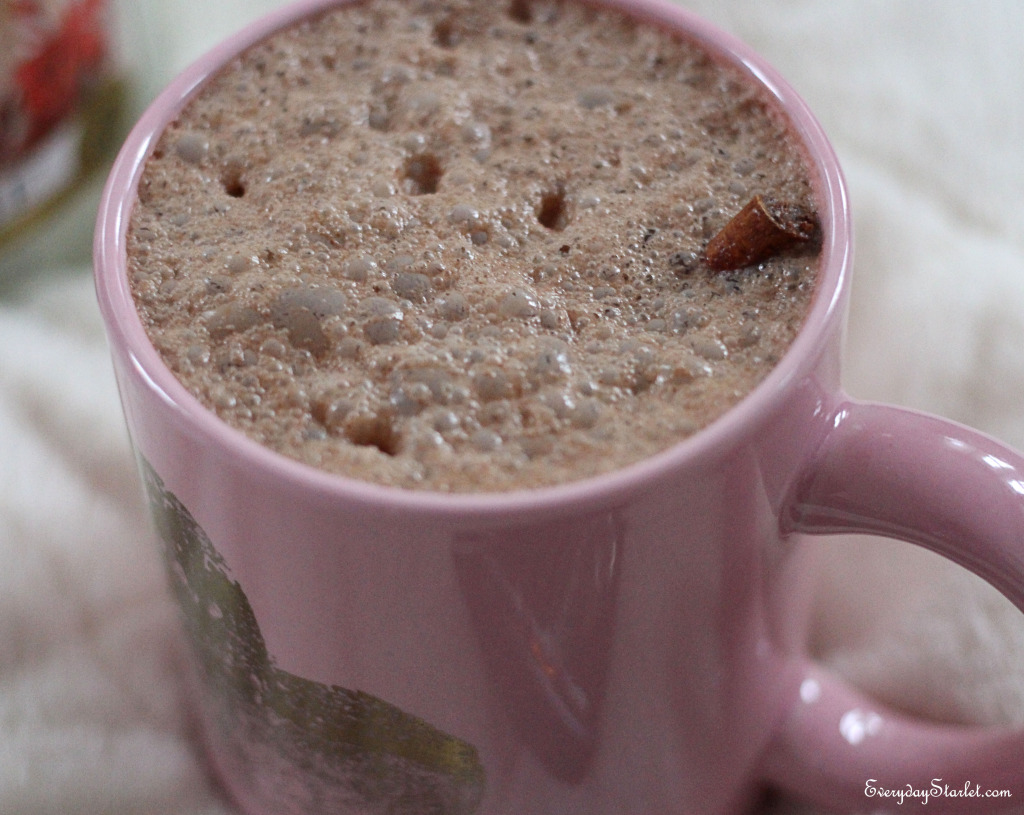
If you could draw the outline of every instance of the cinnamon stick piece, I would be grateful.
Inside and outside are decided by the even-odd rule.
[[[705,260],[713,271],[728,271],[760,263],[786,249],[814,238],[818,231],[816,214],[800,204],[782,201],[758,194],[709,241],[705,250]]]

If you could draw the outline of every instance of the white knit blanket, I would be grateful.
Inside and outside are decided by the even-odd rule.
[[[815,109],[838,150],[849,181],[856,225],[857,257],[845,380],[852,395],[914,406],[970,423],[1024,450],[1024,22],[1019,0],[686,0],[686,4],[748,41],[782,71]],[[94,815],[235,813],[204,769],[181,680],[182,649],[144,514],[87,267],[40,270],[30,279],[5,286],[0,305],[0,813]],[[880,697],[924,714],[973,722],[1024,721],[1024,618],[979,580],[907,545],[857,538],[827,541],[814,646],[820,657]],[[129,4],[130,42],[150,92],[202,50],[274,3],[269,0],[150,0]],[[778,802],[772,812],[811,812],[791,802]]]

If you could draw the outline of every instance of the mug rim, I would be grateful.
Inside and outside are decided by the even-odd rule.
[[[127,136],[111,168],[99,203],[94,238],[94,279],[99,305],[113,351],[124,351],[128,362],[165,404],[173,408],[168,415],[231,455],[250,464],[248,470],[270,480],[373,506],[415,509],[432,513],[488,514],[576,505],[634,492],[731,444],[770,412],[771,404],[811,374],[825,338],[843,318],[845,292],[852,261],[852,224],[846,184],[837,156],[820,123],[797,91],[745,42],[670,0],[570,0],[619,10],[639,20],[683,33],[745,72],[770,93],[797,133],[811,166],[822,231],[821,262],[810,307],[796,338],[765,378],[731,408],[701,430],[640,461],[601,474],[552,485],[491,492],[446,492],[390,486],[321,470],[272,450],[227,424],[199,402],[174,375],[150,341],[134,302],[127,276],[126,237],[137,188],[145,163],[162,133],[212,75],[247,48],[307,16],[360,0],[297,0],[258,19],[221,41],[186,67],[149,104]]]

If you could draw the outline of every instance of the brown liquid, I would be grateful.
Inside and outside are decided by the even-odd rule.
[[[812,193],[802,149],[761,88],[686,40],[612,12],[569,2],[493,4],[370,0],[300,24],[251,49],[212,80],[163,136],[145,170],[129,230],[129,267],[138,307],[153,341],[180,380],[222,419],[269,447],[332,472],[403,487],[453,491],[495,491],[563,482],[622,467],[666,448],[716,419],[764,378],[791,343],[810,305],[818,260],[815,247],[782,254],[754,268],[715,274],[700,259],[708,240],[757,192],[811,205]]]

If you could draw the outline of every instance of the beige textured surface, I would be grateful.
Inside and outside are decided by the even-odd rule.
[[[349,7],[298,31],[284,32],[215,79],[163,136],[143,174],[128,236],[131,281],[148,333],[179,380],[220,418],[272,449],[330,471],[400,487],[460,492],[527,488],[592,476],[648,458],[711,422],[766,377],[795,336],[813,295],[817,242],[810,241],[745,268],[711,271],[700,259],[705,243],[758,193],[814,217],[804,154],[766,93],[707,58],[703,50],[615,13],[594,18],[571,5],[546,18],[539,4],[531,26],[511,17],[504,6],[451,5],[432,16],[405,2],[375,0],[369,13]],[[459,20],[458,42],[437,36],[437,26]]]

